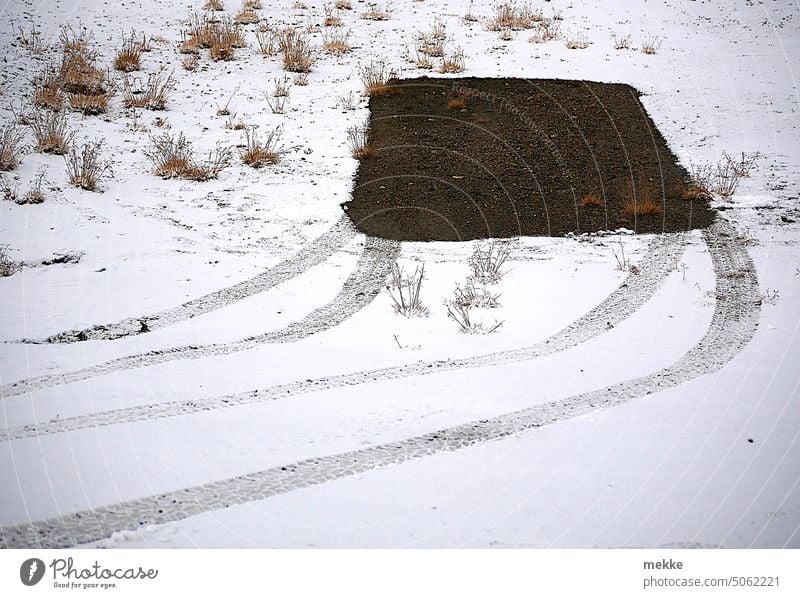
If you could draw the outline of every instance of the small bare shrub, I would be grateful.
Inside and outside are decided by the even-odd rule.
[[[138,78],[132,80],[124,74],[122,87],[123,97],[123,105],[128,108],[146,108],[152,110],[164,110],[169,97],[175,86],[174,75],[162,72],[154,74],[149,74],[146,83]]]
[[[19,162],[23,149],[24,131],[15,124],[11,123],[3,126],[0,130],[0,171],[9,171],[15,169]]]
[[[630,49],[631,39],[630,34],[618,34],[615,32],[611,34],[614,49],[619,50]]]
[[[460,332],[468,334],[488,334],[497,330],[502,326],[503,322],[496,321],[491,325],[486,325],[482,322],[473,321],[470,313],[471,307],[468,305],[461,304],[456,301],[446,301],[445,304],[449,317],[455,321],[459,325]]]
[[[302,72],[300,73],[296,73],[293,77],[292,81],[294,85],[299,86],[304,86],[308,85],[308,73]]]
[[[376,3],[369,6],[368,10],[361,14],[361,18],[365,20],[380,21],[384,21],[390,19],[390,11],[383,9],[380,5]]]
[[[246,126],[245,122],[241,120],[237,120],[237,115],[234,113],[229,115],[224,126],[226,129],[237,130],[245,130]]]
[[[183,69],[188,71],[192,71],[196,70],[199,65],[199,59],[197,55],[192,54],[182,58],[181,65]]]
[[[229,165],[233,150],[227,146],[217,145],[215,150],[211,151],[204,162],[199,162],[194,158],[191,144],[181,132],[176,136],[165,133],[157,137],[151,138],[151,147],[144,151],[145,156],[153,163],[155,174],[163,178],[180,178],[197,181],[204,181],[216,178],[223,169]]]
[[[126,37],[123,35],[122,45],[120,49],[117,53],[114,59],[114,69],[127,73],[140,70],[141,67],[140,62],[142,51],[142,46],[140,42],[131,37]]]
[[[415,55],[414,62],[416,67],[422,69],[428,70],[433,68],[433,63],[430,56],[424,53],[419,51],[419,49],[415,49]]]
[[[476,242],[471,256],[469,262],[473,280],[484,285],[489,285],[498,283],[506,273],[502,269],[510,254],[510,248],[508,242],[502,241],[492,240],[487,242]]]
[[[268,95],[265,95],[266,100],[273,114],[284,114],[285,112],[286,96],[281,96],[272,98]]]
[[[375,150],[370,144],[370,132],[367,124],[350,126],[347,130],[347,142],[352,156],[357,159],[369,158],[375,156]]]
[[[339,27],[343,25],[342,19],[334,12],[335,8],[327,3],[324,7],[324,14],[323,27]]]
[[[307,38],[303,33],[292,27],[287,27],[278,34],[278,45],[283,57],[283,69],[290,72],[310,72],[314,62],[314,58],[313,51]]]
[[[443,57],[439,70],[439,72],[444,74],[451,73],[459,73],[465,71],[465,57],[464,53],[461,49],[457,49],[448,56]]]
[[[337,104],[342,110],[349,111],[355,110],[357,107],[357,103],[352,91],[350,91],[347,96],[341,96],[338,101]]]
[[[489,291],[486,285],[477,285],[474,280],[469,278],[463,288],[457,284],[454,293],[454,297],[453,301],[458,305],[472,308],[489,308],[491,309],[500,307],[499,299],[500,295]]]
[[[339,56],[350,52],[352,49],[349,43],[350,31],[342,31],[339,30],[335,31],[325,32],[323,35],[323,46],[326,52],[335,56]]]
[[[17,201],[19,184],[17,181],[11,182],[4,174],[0,174],[0,192],[2,195],[3,200],[10,201]]]
[[[23,27],[17,27],[13,21],[11,23],[12,30],[16,35],[21,46],[34,54],[42,54],[48,49],[39,30],[38,31],[35,24],[32,20],[30,30],[26,31]]]
[[[726,163],[730,163],[734,171],[740,178],[749,178],[751,172],[758,160],[764,156],[759,152],[755,152],[749,153],[741,152],[740,158],[733,158],[725,151],[723,151],[723,157]]]
[[[388,81],[396,76],[394,71],[388,69],[384,61],[372,61],[367,65],[361,65],[359,68],[360,77],[364,85],[366,96],[374,96],[385,95],[391,92],[391,86]]]
[[[413,274],[408,274],[395,261],[391,267],[390,279],[386,286],[386,290],[393,302],[395,312],[406,317],[419,316],[427,316],[429,312],[428,308],[422,305],[420,298],[421,287],[424,279],[424,264],[416,267]]]
[[[486,28],[490,31],[500,31],[504,29],[509,29],[515,31],[519,31],[532,28],[535,22],[541,19],[541,14],[531,9],[530,5],[526,3],[517,5],[515,2],[506,2],[496,6],[494,15],[488,22]]]
[[[657,50],[661,47],[662,41],[660,37],[645,32],[642,39],[641,52],[652,55],[652,54],[656,54]]]
[[[620,250],[619,254],[612,246],[611,249],[612,253],[617,263],[617,269],[621,270],[621,271],[636,275],[640,274],[640,270],[638,266],[632,264],[625,254],[624,249],[624,245],[621,240],[619,242]]]
[[[280,145],[281,130],[279,126],[267,133],[266,139],[262,141],[258,136],[255,127],[245,128],[245,146],[240,154],[243,163],[254,168],[260,168],[266,165],[274,165],[279,163],[284,155],[292,149]]]
[[[279,32],[271,31],[256,31],[255,35],[261,54],[270,57],[275,55],[279,50]]]
[[[30,125],[36,141],[36,151],[61,155],[65,154],[69,151],[74,133],[68,130],[66,114],[62,112],[54,112],[46,110],[34,110],[30,116]]]
[[[561,35],[560,26],[561,28],[560,22],[549,19],[544,19],[544,20],[537,22],[532,36],[527,40],[531,43],[543,43],[560,39]]]
[[[70,183],[75,186],[85,190],[93,191],[97,190],[101,178],[111,167],[110,162],[101,158],[102,141],[96,141],[84,144],[79,151],[74,144],[70,149],[69,153],[65,155],[66,168]]]
[[[16,200],[16,203],[20,205],[25,205],[40,204],[44,202],[45,196],[42,188],[45,181],[45,168],[39,168],[36,173],[29,189],[22,197]]]
[[[0,245],[0,277],[8,277],[20,270],[22,266],[20,262],[15,262],[8,253],[8,245]]]
[[[289,97],[289,88],[290,88],[288,76],[284,75],[284,77],[280,79],[276,78],[274,80],[275,86],[271,96],[275,97]]]
[[[588,48],[591,43],[587,36],[585,34],[578,32],[569,35],[565,40],[565,46],[570,49],[584,49]]]
[[[80,53],[87,49],[91,39],[91,35],[86,28],[79,26],[79,31],[75,31],[71,24],[65,24],[60,27],[59,40],[62,50],[66,53]]]

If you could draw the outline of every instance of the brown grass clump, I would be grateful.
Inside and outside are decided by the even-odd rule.
[[[661,204],[658,200],[658,196],[652,183],[641,178],[640,177],[638,185],[632,181],[628,181],[625,188],[624,195],[623,216],[628,217],[659,215],[663,213],[663,209]]]
[[[145,156],[153,163],[155,174],[163,178],[179,178],[197,181],[204,181],[215,178],[230,162],[232,151],[230,147],[218,145],[215,149],[209,153],[205,161],[201,163],[194,158],[191,144],[185,137],[183,133],[179,133],[178,137],[165,133],[157,137],[151,138],[151,147],[144,151]]]
[[[242,3],[242,8],[250,10],[261,10],[263,7],[261,0],[244,0],[243,5]]]
[[[142,44],[137,40],[132,37],[128,38],[123,36],[123,40],[121,48],[117,53],[114,59],[114,68],[119,71],[124,72],[131,72],[140,70],[141,67],[140,60],[142,52]]]
[[[257,23],[261,20],[258,14],[253,9],[243,8],[234,16],[234,23],[242,25],[253,24]]]
[[[390,70],[383,61],[371,61],[368,65],[359,67],[360,77],[364,85],[364,94],[371,97],[376,96],[386,95],[392,92],[392,87],[389,81],[396,76],[394,71]]]
[[[69,178],[71,184],[82,189],[93,191],[97,190],[101,177],[112,168],[109,161],[101,159],[102,142],[85,143],[80,151],[74,145],[70,148],[70,152],[65,156],[66,167]]]
[[[465,71],[465,55],[461,49],[457,49],[448,56],[446,56],[442,59],[442,63],[439,69],[439,72],[444,74],[451,73],[459,73]]]
[[[495,13],[493,17],[487,24],[486,28],[490,31],[500,31],[507,29],[514,31],[518,31],[532,28],[536,22],[542,20],[542,16],[540,12],[533,11],[527,3],[518,5],[513,2],[505,2],[495,7]]]
[[[597,194],[592,192],[586,194],[580,199],[579,203],[580,207],[600,207],[604,205],[603,199]]]
[[[684,185],[680,192],[680,198],[691,201],[710,201],[712,198],[711,192],[702,183],[691,183]]]
[[[245,130],[245,146],[240,154],[243,163],[253,168],[260,168],[266,165],[273,165],[278,164],[289,149],[279,145],[281,133],[279,126],[268,133],[264,141],[260,140],[257,134],[255,127],[251,127]]]
[[[324,14],[323,27],[339,27],[343,25],[342,19],[334,12],[334,7],[330,5],[324,5]]]
[[[18,165],[23,146],[24,132],[14,124],[6,124],[0,131],[0,171],[9,171],[14,169]]]
[[[347,130],[347,141],[352,157],[359,159],[366,159],[375,157],[378,154],[376,148],[370,144],[370,132],[367,124],[350,126]]]
[[[96,68],[96,57],[87,51],[80,52],[65,52],[60,69],[59,78],[63,91],[73,94],[98,95],[106,93],[111,87],[108,73]]]
[[[662,43],[660,37],[648,33],[643,36],[642,43],[641,52],[647,54],[651,55],[656,54],[657,50],[661,47]]]
[[[71,24],[61,25],[59,36],[59,42],[64,53],[80,53],[87,49],[91,39],[91,34],[85,28],[81,27],[79,31],[75,31]]]
[[[277,34],[278,47],[283,56],[283,66],[286,71],[293,72],[310,72],[314,62],[314,57],[313,52],[307,37],[303,33],[292,27],[287,27]]]
[[[204,10],[213,11],[224,11],[224,5],[222,0],[207,0],[203,6]]]
[[[346,32],[340,31],[332,31],[323,34],[323,46],[327,53],[335,56],[339,56],[350,52],[352,49],[349,43],[350,30]]]
[[[350,10],[352,9],[352,5],[351,0],[336,0],[334,5],[337,9],[344,10]]]
[[[384,9],[378,4],[374,4],[369,7],[369,9],[363,13],[362,12],[361,18],[365,20],[380,21],[384,21],[390,19],[390,12]]]
[[[74,133],[68,130],[66,115],[64,112],[54,112],[46,110],[34,110],[30,115],[30,126],[33,132],[36,143],[36,151],[61,155],[65,154],[69,151]]]
[[[450,110],[460,110],[465,109],[466,105],[466,99],[464,95],[455,90],[452,90],[446,93],[447,101],[447,108]]]
[[[75,93],[69,94],[69,103],[71,108],[86,115],[96,115],[105,113],[108,109],[110,99],[113,95],[111,91],[104,92],[106,93],[90,94]]]
[[[34,95],[33,102],[35,106],[57,111],[63,108],[65,101],[65,97],[62,91],[58,87],[44,86],[37,86],[34,91]]]
[[[211,41],[209,49],[210,57],[214,60],[233,60],[235,49],[243,47],[246,45],[242,31],[239,26],[227,20],[215,23],[212,28]]]
[[[123,105],[128,108],[146,108],[152,110],[164,110],[168,99],[175,86],[174,75],[162,72],[149,75],[145,84],[138,78],[131,80],[127,75],[123,76]]]

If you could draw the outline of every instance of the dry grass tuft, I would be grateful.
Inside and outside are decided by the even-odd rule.
[[[140,60],[142,52],[142,44],[137,40],[132,37],[126,38],[123,34],[123,40],[121,48],[117,53],[114,59],[114,68],[119,71],[126,72],[138,71],[141,67]]]
[[[367,20],[378,21],[384,21],[390,19],[390,14],[389,10],[383,9],[380,5],[376,3],[369,6],[369,9],[361,14],[361,19]]]
[[[614,31],[611,35],[614,48],[617,50],[630,49],[631,42],[631,38],[630,34],[618,34]]]
[[[30,115],[30,126],[33,132],[36,143],[36,151],[60,155],[64,155],[69,151],[74,133],[68,130],[66,115],[64,112],[56,112],[45,110],[33,110]]]
[[[586,194],[580,199],[579,203],[580,207],[600,207],[604,205],[603,199],[597,194],[592,192]]]
[[[91,35],[85,27],[79,27],[79,31],[75,31],[71,24],[65,24],[60,27],[59,38],[60,45],[64,53],[79,53],[87,50],[91,39]]]
[[[651,216],[663,214],[663,209],[654,185],[641,177],[637,185],[631,180],[627,181],[623,197],[623,216],[628,217]]]
[[[441,74],[454,73],[459,73],[465,71],[465,57],[464,53],[461,49],[457,49],[448,56],[443,57],[442,62],[438,70]]]
[[[292,149],[279,145],[281,134],[281,128],[277,127],[271,131],[267,133],[266,139],[262,140],[258,137],[255,126],[245,129],[245,146],[240,154],[243,163],[253,168],[260,168],[267,165],[275,165],[279,163],[284,155]]]
[[[351,0],[336,0],[334,4],[335,7],[340,10],[350,10],[352,9],[352,5]]]
[[[349,53],[352,49],[349,43],[350,31],[332,31],[323,33],[323,48],[330,54],[336,56],[340,56],[344,54]]]
[[[531,43],[543,43],[560,39],[561,35],[560,26],[561,28],[560,22],[552,19],[544,19],[536,23],[533,34],[528,40]]]
[[[303,33],[292,27],[287,27],[278,33],[277,41],[279,49],[283,56],[283,66],[286,71],[293,72],[310,72],[314,62],[314,54],[307,37]]]
[[[203,6],[204,10],[213,11],[224,11],[224,5],[222,0],[207,0]]]
[[[174,75],[162,72],[149,75],[145,84],[139,77],[132,79],[124,74],[122,83],[123,105],[127,108],[144,108],[152,110],[164,110],[169,97],[175,86]]]
[[[23,150],[24,131],[12,123],[13,124],[7,124],[0,129],[0,171],[9,171],[14,169],[19,163],[20,157]]]
[[[302,72],[295,74],[292,81],[294,85],[299,86],[304,86],[308,85],[308,73]]]
[[[564,40],[565,46],[569,49],[584,49],[588,48],[591,43],[589,39],[585,34],[579,32],[577,33],[571,34]]]
[[[0,245],[0,277],[9,277],[21,269],[22,264],[13,260],[8,253],[8,245]]]
[[[69,94],[69,103],[71,108],[86,115],[97,115],[107,112],[110,100],[113,94],[110,90],[104,93],[94,94],[89,94],[75,93]]]
[[[258,14],[253,9],[245,8],[244,7],[234,16],[234,23],[241,25],[245,25],[258,23],[261,20]]]
[[[34,106],[55,110],[59,110],[63,108],[65,101],[65,97],[60,88],[59,71],[52,67],[47,68],[33,79],[34,92],[33,101]]]
[[[335,9],[332,5],[326,4],[324,7],[324,14],[323,27],[341,27],[343,23],[342,19],[335,13]]]
[[[407,274],[395,261],[392,265],[389,283],[385,287],[392,301],[395,312],[406,317],[425,316],[429,314],[428,308],[422,305],[420,298],[421,288],[424,277],[425,264],[415,267],[414,274]]]
[[[641,48],[641,52],[649,55],[656,54],[657,50],[661,48],[662,42],[661,37],[647,33],[643,35]]]
[[[395,77],[394,71],[387,68],[387,65],[382,61],[372,61],[367,65],[361,65],[359,68],[360,77],[364,85],[364,94],[370,97],[391,94],[392,87],[389,81]]]
[[[377,152],[374,146],[370,145],[370,132],[367,124],[350,126],[347,130],[347,141],[352,157],[359,159],[364,159],[376,157]]]
[[[447,108],[450,110],[461,110],[465,109],[466,105],[466,99],[464,95],[460,93],[456,90],[451,90],[446,93],[447,103]]]
[[[197,181],[204,181],[216,178],[223,169],[229,165],[233,150],[227,146],[217,145],[215,149],[209,153],[205,161],[199,163],[194,157],[191,144],[182,132],[175,136],[165,133],[157,137],[151,138],[151,147],[144,151],[145,156],[154,164],[154,174],[163,178],[179,178]]]
[[[542,19],[541,13],[532,9],[528,3],[524,3],[518,5],[514,2],[506,2],[496,6],[494,15],[488,22],[486,28],[490,31],[501,31],[505,29],[509,29],[513,31],[519,31],[532,28],[536,22]]]
[[[102,141],[96,141],[91,143],[85,143],[79,151],[74,145],[70,148],[70,152],[65,156],[66,167],[70,184],[85,190],[97,191],[100,180],[111,168],[110,162],[101,158]]]

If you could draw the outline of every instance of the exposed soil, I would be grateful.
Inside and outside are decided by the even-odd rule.
[[[688,173],[679,164],[639,100],[639,92],[628,85],[579,81],[488,78],[433,79],[425,77],[395,81],[386,94],[370,98],[370,142],[375,154],[360,161],[353,198],[343,206],[358,229],[370,235],[403,241],[460,240],[522,236],[553,236],[626,227],[640,233],[671,232],[707,227],[714,218],[704,199],[686,200]],[[653,199],[655,213],[631,213],[645,209],[648,199]],[[584,205],[588,195],[595,195],[594,205]]]

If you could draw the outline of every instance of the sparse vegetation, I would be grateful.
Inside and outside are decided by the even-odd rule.
[[[36,151],[61,155],[65,154],[69,151],[74,133],[69,131],[65,112],[55,112],[47,110],[34,110],[30,115],[30,126],[36,141]]]
[[[370,136],[369,129],[367,124],[350,126],[347,130],[347,142],[352,156],[357,159],[361,159],[373,157],[376,153],[374,148],[370,143]]]
[[[590,192],[581,197],[579,204],[580,207],[599,207],[603,206],[605,202],[603,200],[599,195],[593,192]]]
[[[529,43],[543,43],[560,39],[561,35],[560,28],[561,27],[560,22],[552,19],[543,19],[543,20],[536,22],[533,35],[528,38]]]
[[[181,131],[177,136],[166,133],[151,139],[151,146],[144,151],[145,155],[153,164],[155,174],[163,178],[180,178],[197,181],[204,181],[216,178],[223,169],[229,165],[232,154],[232,150],[229,146],[217,145],[215,149],[209,152],[205,161],[200,162],[195,159],[191,144]]]
[[[290,72],[310,72],[314,62],[314,54],[307,37],[303,33],[292,27],[287,27],[280,32],[277,39],[279,49],[283,57],[283,69]]]
[[[49,66],[41,73],[35,77],[33,81],[34,89],[33,103],[35,107],[46,108],[52,110],[60,110],[64,107],[65,97],[63,92],[60,87],[59,74],[57,70]]]
[[[447,108],[450,110],[461,110],[465,109],[466,105],[466,100],[465,96],[456,89],[453,89],[448,91],[446,95],[447,101]]]
[[[424,263],[420,266],[416,266],[413,274],[407,274],[404,269],[394,262],[391,269],[390,279],[385,288],[393,302],[395,312],[407,317],[420,316],[427,316],[429,312],[428,308],[422,305],[420,298],[421,288],[424,278]]]
[[[662,204],[659,200],[659,195],[652,183],[640,177],[638,184],[631,180],[628,181],[625,188],[623,198],[623,217],[653,216],[663,214]]]
[[[656,54],[657,50],[661,48],[662,42],[661,37],[647,33],[645,33],[642,38],[641,51],[646,54]]]
[[[132,36],[126,38],[123,34],[122,44],[114,59],[114,68],[119,71],[127,73],[140,70],[141,66],[140,62],[142,51],[142,44]]]
[[[257,12],[253,9],[247,8],[243,6],[236,14],[234,18],[234,24],[244,25],[257,23],[261,20]]]
[[[210,11],[224,11],[224,5],[222,0],[207,0],[203,6],[204,9]]]
[[[3,126],[0,130],[0,171],[9,171],[15,169],[19,162],[23,149],[24,131],[15,124],[11,123]]]
[[[637,265],[632,264],[625,254],[624,249],[624,245],[620,239],[619,243],[620,249],[619,254],[612,246],[611,251],[617,263],[617,269],[635,275],[640,274],[640,270]]]
[[[483,285],[489,285],[498,283],[506,273],[503,269],[503,267],[510,254],[510,248],[507,241],[492,240],[487,242],[476,242],[471,256],[469,260],[469,265],[472,272],[472,279],[476,282]]]
[[[443,57],[439,70],[439,72],[444,74],[451,73],[459,73],[465,71],[465,57],[464,53],[461,49],[457,49],[447,56]]]
[[[258,136],[255,127],[245,128],[245,146],[241,153],[241,158],[243,163],[254,168],[260,168],[266,165],[274,165],[279,163],[284,155],[291,149],[279,145],[282,130],[278,127],[267,133],[266,138],[262,141]]]
[[[618,50],[629,49],[631,42],[631,36],[628,34],[618,34],[614,31],[611,35],[614,49]]]
[[[503,322],[496,321],[491,325],[486,326],[483,322],[473,321],[470,312],[472,307],[458,302],[458,300],[444,302],[449,317],[457,323],[461,332],[468,334],[488,334],[497,330],[502,326]]]
[[[584,49],[588,48],[591,42],[587,36],[582,33],[578,32],[569,35],[565,40],[565,44],[567,48],[572,49]]]
[[[365,20],[380,21],[384,21],[390,19],[390,12],[387,10],[381,7],[381,5],[376,3],[369,6],[368,10],[361,14],[361,18]]]
[[[388,94],[391,90],[391,86],[388,81],[395,76],[394,71],[390,70],[383,61],[372,61],[367,65],[361,65],[359,68],[360,77],[364,86],[364,93],[368,96],[376,96]]]
[[[454,301],[457,305],[472,308],[488,308],[492,309],[500,307],[499,299],[500,295],[489,291],[486,285],[477,285],[473,279],[469,278],[463,288],[457,284],[454,293]]]
[[[65,157],[66,166],[70,184],[85,190],[96,191],[103,175],[109,171],[111,167],[110,162],[101,158],[102,141],[85,143],[80,150],[73,144]]]
[[[533,10],[528,3],[518,4],[514,2],[506,2],[500,4],[495,7],[494,15],[488,22],[486,26],[487,30],[492,31],[501,31],[505,29],[509,29],[513,31],[519,31],[532,28],[536,22],[542,20],[542,16],[540,12]]]
[[[44,192],[42,188],[45,181],[45,169],[40,167],[37,171],[31,183],[29,190],[21,197],[15,200],[17,204],[21,205],[40,204],[44,202],[45,198]]]
[[[139,78],[132,79],[124,74],[122,87],[123,95],[123,105],[128,108],[144,108],[152,110],[164,110],[169,97],[175,86],[175,81],[173,75],[161,72],[148,75],[146,83]]]
[[[742,178],[748,178],[757,161],[763,156],[758,152],[748,153],[742,152],[739,158],[733,158],[728,153],[723,151],[723,159],[715,164],[691,165],[691,183],[687,188],[684,197],[688,199],[694,199],[696,194],[699,198],[712,192],[724,198],[729,197],[735,193]]]
[[[21,269],[21,264],[12,259],[8,252],[9,245],[0,245],[0,277],[9,277]]]
[[[71,108],[86,115],[96,115],[104,113],[108,110],[109,102],[112,96],[112,92],[108,91],[100,94],[91,94],[73,93],[69,95],[69,103]]]
[[[350,52],[352,49],[349,43],[350,31],[344,31],[338,30],[323,33],[323,46],[327,53],[335,56],[339,56]]]

